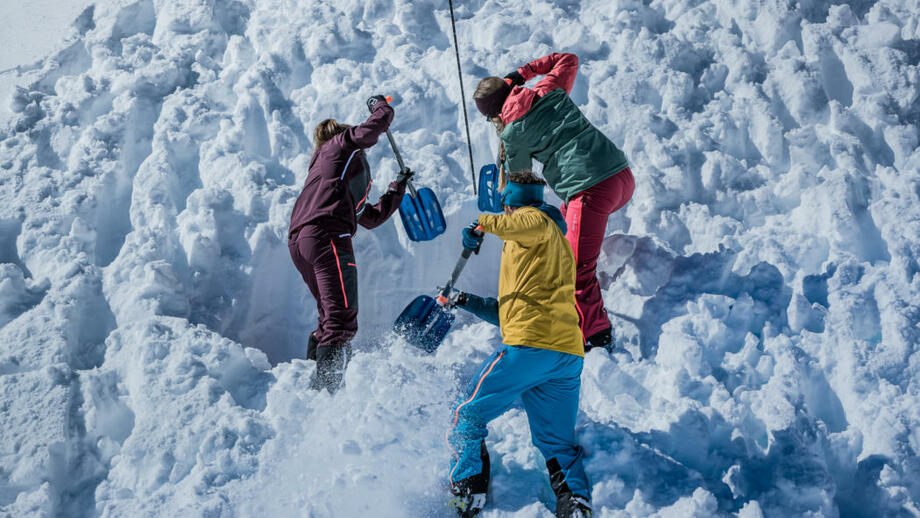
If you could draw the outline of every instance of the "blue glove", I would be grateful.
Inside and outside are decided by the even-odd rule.
[[[484,235],[482,231],[478,229],[479,225],[477,220],[472,223],[463,229],[462,230],[462,237],[463,235],[462,243],[464,248],[472,251],[478,254],[484,238]]]

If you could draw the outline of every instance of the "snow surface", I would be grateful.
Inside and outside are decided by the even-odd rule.
[[[446,2],[394,0],[114,0],[98,2],[80,15],[66,44],[35,65],[32,83],[1,100],[8,110],[0,122],[0,516],[447,516],[443,478],[448,457],[442,436],[459,386],[499,342],[498,330],[463,315],[436,355],[424,355],[389,335],[389,324],[408,301],[443,282],[460,250],[458,230],[475,216]],[[596,517],[920,516],[920,1],[607,0],[455,2],[467,94],[482,75],[499,74],[554,50],[577,52],[582,63],[572,96],[593,122],[624,148],[638,181],[635,197],[609,224],[598,271],[622,353],[590,352],[585,361],[578,439],[586,449]],[[434,188],[445,207],[450,231],[432,243],[410,243],[397,220],[355,237],[361,296],[360,328],[345,390],[333,396],[308,390],[315,364],[301,359],[316,316],[314,302],[290,261],[285,236],[290,210],[305,178],[313,126],[328,116],[355,123],[365,118],[364,98],[377,92],[395,95],[394,134],[420,185]],[[485,517],[550,517],[554,499],[522,410],[517,407],[490,425],[494,485]],[[496,293],[499,241],[489,237],[460,280],[460,288],[484,295]],[[496,136],[474,111],[471,123],[477,169],[495,156]],[[378,193],[397,171],[385,142],[370,153]]]
[[[6,118],[12,115],[5,100],[14,92],[16,86],[24,87],[39,76],[37,72],[41,67],[41,61],[50,53],[58,49],[64,41],[74,36],[72,21],[91,4],[93,0],[31,0],[24,2],[13,0],[0,0],[0,72],[0,96],[3,100],[0,104],[0,117]]]

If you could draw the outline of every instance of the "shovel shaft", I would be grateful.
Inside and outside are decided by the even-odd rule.
[[[391,146],[396,158],[400,168],[400,172],[404,172],[406,168],[401,155],[397,147],[393,136],[391,132],[387,129],[386,134],[389,142]]]
[[[407,190],[409,191],[410,196],[417,199],[419,197],[418,196],[417,192],[412,183],[411,180],[407,180],[406,183]]]
[[[449,281],[444,291],[448,292],[453,286],[456,282],[465,266],[469,258],[472,253],[472,250],[464,249],[461,255],[456,264]]]
[[[472,250],[464,249],[454,268],[450,279],[441,291],[436,299],[439,304],[443,306],[448,302],[450,293],[460,274],[464,268],[466,263],[472,252]]]
[[[406,168],[401,155],[396,145],[395,140],[391,132],[387,129],[386,135],[399,165],[400,169],[400,173],[404,172]],[[415,198],[417,197],[417,193],[410,179],[406,183],[407,189],[412,197]]]
[[[473,251],[473,250],[464,248],[454,268],[449,281],[441,291],[437,300],[443,305],[447,300],[453,287],[460,275]],[[477,235],[482,235],[482,231],[476,230]]]

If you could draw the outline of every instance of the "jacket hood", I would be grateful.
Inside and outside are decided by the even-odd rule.
[[[559,227],[564,236],[567,232],[567,225],[563,216],[558,208],[552,205],[543,202],[542,204],[535,207],[544,213],[552,219]]]

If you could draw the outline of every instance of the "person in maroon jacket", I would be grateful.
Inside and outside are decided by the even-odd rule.
[[[349,126],[330,119],[322,121],[314,131],[315,148],[310,163],[308,176],[292,212],[289,233],[289,247],[292,259],[317,302],[318,326],[308,339],[307,358],[317,361],[317,371],[313,385],[316,389],[326,388],[332,393],[341,385],[350,353],[350,342],[357,330],[358,299],[356,262],[351,241],[358,224],[369,229],[379,226],[397,210],[402,200],[408,179],[414,174],[408,169],[399,175],[376,205],[366,204],[372,181],[369,166],[363,150],[373,146],[390,125],[394,112],[383,96],[370,97],[366,103],[372,114],[363,124]]]

